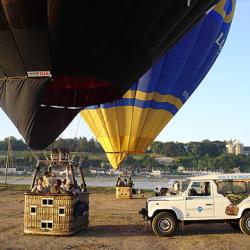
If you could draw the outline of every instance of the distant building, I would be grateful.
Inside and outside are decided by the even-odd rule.
[[[6,173],[11,174],[16,174],[17,173],[17,169],[15,168],[8,168],[8,172]],[[6,169],[7,168],[0,168],[0,172],[5,173]]]
[[[185,171],[185,168],[182,166],[178,166],[177,171],[177,172],[181,172],[180,173]]]
[[[227,141],[226,144],[227,153],[230,154],[234,154],[236,155],[243,154],[244,149],[244,145],[243,144],[238,141],[240,140],[229,140],[231,141]]]
[[[238,167],[236,167],[232,169],[232,172],[235,173],[241,173],[240,168]]]
[[[248,146],[244,147],[244,149],[243,154],[248,155],[250,155],[250,147]]]
[[[93,174],[97,174],[97,170],[95,169],[90,169],[90,173]]]
[[[244,144],[239,142],[239,140],[229,140],[231,141],[227,141],[226,144],[227,153],[229,154],[233,154],[237,155],[241,154],[250,155],[250,147],[248,146],[245,147]]]
[[[111,168],[107,171],[106,172],[107,175],[116,176],[122,175],[122,171],[115,170]]]
[[[207,175],[214,174],[221,174],[224,172],[221,170],[214,171],[208,170],[198,170],[189,169],[185,170],[182,172],[181,173],[186,175],[197,176]]]
[[[157,170],[152,169],[152,171],[147,173],[146,172],[146,177],[154,177],[158,178],[162,177],[167,176],[171,173],[170,172],[169,170],[161,170],[157,169]]]
[[[166,166],[168,166],[172,164],[174,160],[174,158],[168,157],[158,157],[154,159],[157,161],[157,162]]]

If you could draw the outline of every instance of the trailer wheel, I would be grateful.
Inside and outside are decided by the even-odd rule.
[[[245,213],[240,220],[240,223],[239,223],[241,231],[245,234],[248,235],[250,235],[250,211],[249,211]]]
[[[161,212],[154,217],[152,223],[152,228],[153,230],[156,235],[164,237],[172,235],[175,231],[177,227],[177,221],[175,217],[171,214],[166,212]]]

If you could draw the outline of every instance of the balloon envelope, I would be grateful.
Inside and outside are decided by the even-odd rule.
[[[116,169],[127,154],[143,153],[165,126],[173,117],[196,89],[215,61],[223,46],[227,37],[234,13],[235,5],[235,0],[220,0],[214,8],[199,22],[168,52],[129,89],[125,94],[122,99],[106,104],[90,107],[81,112],[83,117],[103,147],[112,166]]]
[[[44,148],[54,140],[65,128],[76,115],[82,107],[114,100],[121,97],[135,79],[139,78],[153,63],[158,58],[176,42],[216,1],[206,0],[199,1],[173,0],[151,1],[142,0],[106,1],[84,0],[3,0],[0,3],[0,105],[16,126],[30,147],[37,149]]]

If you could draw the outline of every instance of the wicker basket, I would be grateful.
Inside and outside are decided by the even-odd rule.
[[[116,198],[119,199],[131,199],[132,197],[132,187],[116,187]]]
[[[34,234],[57,235],[69,235],[87,227],[89,222],[89,213],[88,209],[89,203],[89,192],[82,192],[80,195],[76,196],[68,194],[43,194],[25,193],[24,225],[24,232],[28,234]]]

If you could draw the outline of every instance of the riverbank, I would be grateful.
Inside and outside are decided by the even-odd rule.
[[[137,177],[133,177],[132,179],[134,183],[134,188],[137,189],[149,189],[154,190],[156,186],[160,186],[163,187],[167,185],[168,180],[172,178],[177,178],[174,176],[169,176],[171,177],[153,178]],[[88,187],[115,187],[118,176],[113,176],[111,177],[86,177],[85,180]],[[8,176],[7,183],[12,184],[30,185],[32,182],[32,176]],[[5,182],[5,180],[4,176],[0,176],[0,184]],[[81,181],[80,177],[77,177],[78,184],[82,182]]]
[[[7,185],[0,183],[0,192],[3,191],[8,191],[6,190],[13,191],[20,191],[24,192],[29,191],[30,187],[30,185],[16,184],[7,184]],[[93,193],[107,193],[112,194],[110,193],[115,193],[116,187],[94,186],[88,186],[88,192]],[[153,195],[154,192],[152,190],[148,189],[143,189],[144,193],[148,195],[148,196]]]
[[[95,192],[91,190],[90,197],[90,227],[72,236],[62,237],[28,235],[24,235],[23,230],[23,214],[24,200],[23,191],[15,190],[12,186],[13,190],[7,189],[0,191],[0,250],[15,249],[47,249],[84,249],[88,250],[99,249],[115,249],[119,250],[128,249],[173,249],[190,250],[195,248],[210,249],[237,249],[246,250],[250,249],[250,237],[232,229],[227,224],[189,225],[184,227],[184,233],[179,229],[173,237],[165,238],[158,237],[154,235],[149,225],[147,227],[145,222],[138,213],[139,209],[145,206],[146,199],[116,200],[114,190],[110,190],[105,188]],[[20,186],[17,188],[24,188]],[[101,192],[104,190],[108,192]]]

